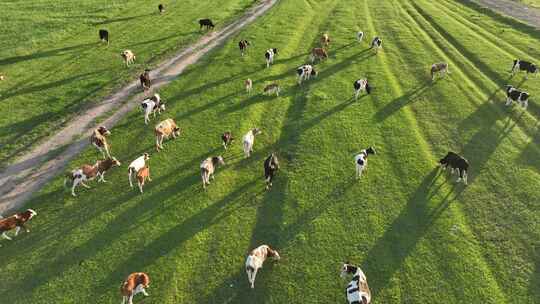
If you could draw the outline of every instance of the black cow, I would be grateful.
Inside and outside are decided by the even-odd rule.
[[[511,69],[512,76],[513,75],[518,71],[526,71],[526,78],[528,78],[528,74],[531,73],[538,75],[539,70],[537,66],[531,62],[520,60],[521,59],[517,59],[513,61],[512,71]]]
[[[241,54],[243,56],[245,51],[247,51],[247,49],[250,45],[250,42],[247,40],[242,40],[238,43]]]
[[[162,14],[165,12],[165,8],[163,4],[159,4],[158,7],[159,13]]]
[[[463,180],[465,185],[467,185],[467,178],[468,174],[467,173],[469,166],[469,164],[467,160],[461,156],[453,152],[448,152],[444,158],[439,161],[440,166],[445,170],[450,166],[452,175],[454,172],[454,170],[457,170],[459,175],[457,182]]]
[[[141,74],[139,78],[140,78],[140,84],[144,91],[149,90],[151,86],[150,71],[151,70],[145,69],[144,73]]]
[[[206,29],[214,28],[215,26],[211,20],[209,19],[201,19],[199,20],[200,28],[201,30],[204,27],[206,27]]]
[[[223,133],[221,137],[222,139],[223,145],[225,149],[226,151],[229,144],[230,145],[234,139],[233,135],[232,137],[232,132],[228,131],[227,131]]]
[[[264,165],[264,172],[265,176],[266,188],[267,190],[271,188],[272,186],[272,181],[274,176],[279,168],[279,163],[277,157],[274,152],[265,160]]]
[[[526,109],[528,105],[528,100],[530,96],[527,92],[521,91],[517,89],[510,85],[507,85],[506,88],[507,97],[506,104],[504,105],[508,106],[511,105],[513,101],[515,101],[519,103],[522,107]]]
[[[109,33],[108,31],[104,29],[100,29],[99,31],[99,35],[100,41],[105,42],[106,42],[108,46],[109,42]]]

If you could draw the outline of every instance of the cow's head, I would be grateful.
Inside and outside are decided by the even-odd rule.
[[[106,136],[111,134],[111,132],[104,126],[100,126],[98,129],[98,131],[101,135]]]
[[[345,277],[348,274],[352,274],[356,273],[356,272],[358,268],[357,267],[352,265],[347,261],[342,266],[341,272],[340,275],[341,277]]]
[[[316,77],[318,74],[318,73],[314,67],[311,72],[311,76],[312,76]]]
[[[121,162],[119,161],[114,157],[112,157],[111,160],[112,166],[121,166]]]
[[[376,151],[374,147],[368,147],[366,150],[366,154],[369,154],[367,155],[371,154],[375,155],[376,153]]]
[[[520,61],[519,59],[515,59],[514,61],[513,59],[513,67],[512,65],[513,68],[517,66],[515,65],[518,65]]]
[[[221,155],[216,157],[215,157],[217,164],[224,165],[225,165],[224,159]]]
[[[33,209],[27,209],[28,214],[29,212],[28,220],[30,220],[33,216],[37,215],[37,211],[36,213]]]
[[[367,94],[370,94],[372,89],[372,87],[370,86],[368,81],[366,79],[366,83],[365,88]]]
[[[259,128],[256,128],[252,129],[253,136],[254,135],[258,135],[262,133],[262,129],[261,131]]]
[[[522,92],[519,98],[519,100],[523,101],[527,101],[530,96],[529,93],[523,92]]]
[[[439,165],[442,166],[446,167],[449,163],[450,161],[450,157],[448,153],[445,157],[439,160]]]
[[[173,131],[176,136],[179,136],[181,132],[181,129],[180,128],[176,126],[177,127],[174,127]]]
[[[149,154],[147,153],[145,153],[143,154],[144,158],[145,161],[149,160]]]
[[[161,102],[160,102],[159,106],[159,110],[161,111],[165,111],[166,109],[165,103]]]
[[[274,54],[278,54],[278,49],[276,48],[274,48],[272,49]]]
[[[280,260],[280,256],[277,250],[271,250],[270,252],[269,250],[269,254],[272,258],[273,257],[274,260]]]
[[[511,85],[507,85],[505,86],[506,88],[506,92],[509,93],[514,90],[516,89]]]

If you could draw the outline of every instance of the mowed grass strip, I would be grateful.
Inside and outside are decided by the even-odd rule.
[[[118,1],[84,0],[75,4],[68,1],[39,1],[11,2],[5,1],[0,4],[0,10],[6,12],[2,18],[3,40],[8,47],[0,49],[0,74],[4,74],[7,80],[0,82],[0,101],[7,107],[7,114],[0,118],[0,165],[7,165],[37,142],[54,133],[67,121],[83,109],[98,101],[128,82],[134,80],[145,67],[153,67],[163,59],[192,42],[202,35],[197,20],[201,18],[212,18],[219,29],[241,14],[254,1],[242,0],[227,0],[220,2],[219,9],[209,1],[163,1],[167,11],[162,15],[158,15],[157,4],[144,1]],[[131,49],[136,55],[136,63],[129,68],[125,67],[120,54],[125,49]],[[107,29],[110,34],[110,46],[98,43],[98,29]]]
[[[13,276],[0,279],[0,297],[14,303],[113,303],[118,300],[118,285],[132,271],[148,271],[153,280],[146,303],[328,303],[344,301],[343,289],[348,281],[338,279],[340,265],[345,259],[363,266],[376,302],[451,302],[465,298],[472,303],[500,303],[516,297],[520,303],[535,303],[538,293],[537,259],[534,250],[538,243],[538,209],[533,203],[538,196],[536,157],[538,137],[526,122],[534,122],[535,117],[518,109],[505,109],[497,96],[489,99],[498,72],[478,73],[478,63],[437,34],[437,28],[429,25],[411,2],[349,1],[330,0],[326,1],[284,1],[220,49],[215,51],[160,93],[168,103],[168,111],[159,118],[174,117],[184,131],[181,139],[165,142],[165,152],[152,153],[150,163],[153,178],[141,196],[127,185],[126,163],[146,151],[153,151],[154,139],[140,112],[131,113],[112,133],[112,150],[125,164],[107,174],[108,184],[92,183],[93,190],[79,189],[76,200],[61,185],[61,177],[46,187],[28,205],[38,210],[31,234],[22,234],[13,243],[2,242],[4,255],[0,268]],[[265,242],[279,249],[283,259],[278,263],[268,262],[258,275],[255,291],[249,289],[243,267],[247,251]],[[324,32],[331,34],[330,59],[316,65],[320,76],[297,87],[294,68],[307,62],[310,49]],[[466,188],[434,169],[438,158],[449,150],[461,151],[471,162],[470,185]],[[206,156],[223,154],[226,162],[207,191],[203,191],[197,167]],[[272,150],[277,152],[283,165],[271,191],[264,192],[262,161]],[[371,144],[380,152],[371,158],[362,181],[354,181],[354,155]],[[255,125],[265,132],[256,138],[253,158],[245,160],[240,149],[242,135]],[[450,76],[432,84],[427,73],[432,61],[452,60]],[[374,87],[373,94],[353,101],[352,81],[367,76]],[[279,98],[259,96],[265,84],[276,81],[284,88]],[[237,140],[229,151],[222,151],[219,134],[232,129]],[[276,46],[280,51],[272,68],[264,69],[264,50]],[[236,41],[243,38],[254,41],[248,56],[240,57]],[[372,36],[383,37],[383,49],[377,56],[367,49]],[[99,154],[91,148],[73,162],[72,167],[95,160]],[[248,77],[254,80],[254,95],[245,95],[242,82]],[[476,52],[462,35],[454,37],[470,55]],[[360,45],[355,40],[356,30],[366,31],[366,40]],[[452,22],[444,29],[453,33]]]

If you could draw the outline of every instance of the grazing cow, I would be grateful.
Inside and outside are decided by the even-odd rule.
[[[252,151],[253,153],[253,147],[256,134],[257,135],[262,133],[261,129],[255,128],[250,130],[244,135],[243,140],[243,150],[246,158],[251,156],[250,155]]]
[[[278,252],[267,245],[261,245],[250,252],[246,260],[246,264],[245,265],[246,271],[251,288],[254,288],[255,279],[258,271],[263,265],[267,257],[273,257],[275,261],[280,259],[280,256]]]
[[[510,106],[513,102],[514,101],[518,102],[522,107],[526,109],[528,106],[528,100],[530,96],[529,93],[522,91],[519,90],[510,85],[507,85],[506,88],[507,95],[506,106]]]
[[[266,65],[268,69],[270,66],[270,64],[273,64],[274,58],[276,54],[277,56],[278,50],[277,48],[272,48],[267,50],[266,51],[265,53]]]
[[[1,74],[0,75],[0,81],[4,81],[5,80],[5,76]]]
[[[304,65],[297,68],[298,84],[301,85],[301,83],[305,80],[309,80],[311,77],[312,76],[316,77],[318,73],[312,65]]]
[[[173,139],[180,135],[180,128],[178,127],[173,119],[170,118],[163,121],[156,125],[155,129],[156,143],[156,148],[158,152],[162,149],[163,149],[162,143],[164,138],[168,138],[172,135]]]
[[[21,228],[25,229],[26,233],[31,232],[25,224],[34,216],[38,214],[32,209],[27,209],[26,211],[19,213],[13,215],[5,218],[0,218],[0,232],[3,238],[9,240],[13,239],[7,235],[8,231],[15,229],[15,233],[14,236],[17,236]]]
[[[206,159],[202,162],[200,166],[201,172],[201,176],[203,184],[203,188],[206,189],[206,186],[210,184],[210,178],[214,179],[215,168],[216,169],[218,165],[226,165],[222,156],[218,156],[216,157],[210,157]]]
[[[146,99],[141,102],[141,106],[144,112],[144,118],[145,124],[148,124],[150,117],[149,119],[150,112],[151,114],[152,112],[154,119],[156,115],[156,111],[159,114],[166,109],[165,104],[161,99],[159,94],[155,93],[153,96],[148,99]]]
[[[431,66],[431,70],[430,70],[432,81],[434,81],[437,74],[441,75],[441,77],[443,77],[448,73],[449,75],[448,63],[440,62],[442,63],[435,63]]]
[[[279,97],[280,89],[280,88],[278,84],[276,83],[272,83],[264,87],[263,92],[263,94],[267,95],[271,95],[275,93],[277,97],[278,95]]]
[[[376,37],[372,40],[371,47],[372,48],[374,48],[376,53],[378,53],[379,48],[382,48],[382,39],[378,37]]]
[[[128,167],[128,177],[129,183],[131,188],[133,188],[132,179],[132,175],[135,174],[145,167],[146,167],[146,163],[149,159],[149,155],[148,153],[144,153],[143,155],[137,158],[133,161],[132,161]]]
[[[461,156],[456,153],[452,152],[448,152],[446,156],[439,161],[439,166],[445,170],[450,166],[452,175],[456,169],[460,177],[457,179],[458,184],[462,179],[467,186],[468,176],[468,172],[469,164],[467,160]]]
[[[238,43],[241,54],[243,56],[245,52],[246,52],[248,47],[250,46],[250,42],[247,40],[242,40]]]
[[[112,157],[104,160],[98,160],[94,165],[90,165],[86,164],[79,168],[74,170],[66,175],[64,182],[64,186],[67,187],[68,180],[72,182],[71,192],[72,196],[76,196],[75,192],[75,188],[80,184],[86,188],[91,188],[84,182],[92,180],[99,176],[98,182],[107,182],[104,178],[106,172],[110,169],[115,166],[120,166],[121,164],[116,158]]]
[[[362,150],[359,154],[355,156],[356,177],[358,180],[361,176],[364,169],[366,169],[368,156],[371,154],[375,155],[376,153],[375,149],[373,147],[369,147],[369,148]]]
[[[252,91],[252,88],[253,84],[252,80],[248,78],[249,79],[245,80],[244,84],[246,89],[246,91],[249,95]]]
[[[367,94],[370,94],[371,90],[371,88],[367,79],[357,79],[353,84],[353,85],[355,92],[355,100],[357,99],[360,93],[364,90],[365,90]]]
[[[136,57],[134,53],[130,50],[124,50],[121,54],[121,55],[125,62],[127,67],[131,64],[135,62]]]
[[[206,29],[214,28],[215,26],[211,20],[209,19],[200,19],[199,21],[201,31],[204,28],[202,27],[206,27]]]
[[[321,61],[327,58],[328,58],[328,56],[327,51],[323,48],[313,48],[312,51],[312,53],[310,57],[312,63],[316,61],[317,59]]]
[[[361,43],[363,39],[364,35],[364,32],[362,31],[358,31],[356,36],[357,40],[357,41]]]
[[[266,188],[267,190],[271,188],[272,186],[272,181],[274,177],[274,176],[279,168],[279,164],[277,156],[273,153],[265,160],[264,165],[264,172],[265,176]]]
[[[106,136],[110,135],[112,133],[104,126],[100,126],[99,128],[95,129],[90,138],[90,143],[96,147],[105,159],[105,155],[110,158],[109,146],[108,143],[106,139]]]
[[[324,33],[321,38],[320,40],[322,48],[323,47],[328,47],[330,42],[331,42],[331,41],[328,34],[326,33]]]
[[[149,90],[151,86],[150,70],[146,69],[145,70],[139,77],[141,86],[145,92],[146,91]]]
[[[109,33],[108,31],[104,29],[100,29],[99,32],[99,37],[101,42],[106,42],[108,46],[109,42]]]
[[[138,171],[137,174],[138,188],[139,186],[140,193],[143,193],[143,187],[145,183],[146,180],[151,181],[152,181],[151,177],[150,176],[150,170],[148,165],[146,165],[146,166]]]
[[[232,132],[228,131],[227,131],[223,133],[221,137],[225,150],[227,150],[229,144],[230,145],[234,139],[233,135],[232,137]]]
[[[166,13],[165,12],[165,8],[163,4],[159,4],[158,6],[158,10],[160,14]]]
[[[368,285],[366,276],[360,268],[352,265],[347,262],[343,265],[340,276],[344,277],[347,275],[353,275],[352,279],[347,286],[345,290],[346,297],[349,304],[369,304],[371,301],[371,293]]]
[[[123,298],[122,304],[133,304],[133,297],[139,293],[143,293],[144,296],[149,296],[145,289],[149,287],[150,283],[150,279],[147,273],[140,272],[136,272],[138,273],[133,273],[128,276],[121,286],[120,290]]]
[[[525,71],[526,73],[526,78],[528,78],[528,74],[530,73],[535,74],[538,76],[539,71],[538,67],[534,64],[530,62],[517,59],[513,61],[512,71],[511,69],[512,76],[513,75],[519,71]]]

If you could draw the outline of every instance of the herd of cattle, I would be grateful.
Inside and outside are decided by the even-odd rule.
[[[98,182],[106,182],[105,173],[112,168],[121,164],[116,158],[111,156],[107,137],[112,133],[104,126],[100,126],[91,134],[90,143],[98,149],[104,158],[92,165],[86,164],[68,173],[63,185],[71,184],[71,195],[76,196],[75,190],[78,185],[90,188],[85,182],[98,178]],[[371,302],[371,294],[366,277],[360,268],[347,262],[342,266],[341,276],[352,275],[352,279],[346,288],[347,301],[351,304],[367,304]],[[280,260],[279,252],[267,245],[261,245],[250,252],[246,260],[245,267],[251,288],[254,288],[256,274],[268,257]],[[328,51],[331,41],[329,34],[325,33],[320,38],[321,47],[313,48],[310,56],[311,64],[304,64],[296,70],[299,85],[315,76],[319,73],[312,64],[317,60],[321,61],[328,58]],[[124,302],[131,304],[134,296],[139,293],[149,296],[145,289],[151,284],[149,274],[138,272],[129,275],[120,287]],[[145,153],[128,164],[128,184],[133,188],[133,175],[137,181],[139,190],[142,194],[145,181],[151,181],[148,162],[150,158],[149,153]],[[0,232],[5,239],[12,240],[6,233],[14,229],[16,237],[21,229],[29,230],[25,224],[38,214],[34,210],[29,209],[0,220]],[[468,161],[458,154],[450,151],[439,162],[440,167],[444,169],[450,168],[452,174],[456,171],[459,176],[457,182],[463,181],[467,185]],[[181,130],[172,118],[168,118],[155,125],[154,132],[156,141],[155,146],[158,153],[163,147],[163,140],[170,137],[175,138],[181,135]],[[157,93],[141,101],[141,107],[144,114],[144,124],[148,124],[151,116],[155,117],[165,111],[165,103]],[[209,185],[217,167],[225,164],[224,158],[220,155],[205,158],[200,165],[200,172],[204,190]],[[279,168],[279,163],[276,153],[271,153],[263,162],[265,183],[267,191],[271,188],[273,179]],[[356,178],[360,178],[367,165],[368,156],[377,154],[374,147],[367,147],[354,157]],[[514,101],[527,108],[529,94],[509,85],[506,88],[506,105],[511,105]],[[256,136],[263,132],[258,128],[253,128],[242,137],[242,147],[246,158],[251,156]],[[519,71],[538,75],[538,67],[532,63],[517,59],[513,63],[511,73],[513,74]],[[367,78],[354,80],[353,86],[355,100],[363,90],[369,95],[372,89]],[[449,72],[447,63],[442,62],[433,64],[430,71],[432,82],[438,74],[443,77]],[[139,77],[142,89],[145,93],[151,89],[150,71],[146,69]],[[266,67],[270,68],[278,52],[278,48],[268,48],[265,53]],[[226,151],[234,140],[232,132],[227,130],[221,136],[223,146]],[[136,56],[130,49],[120,53],[127,66],[135,62]],[[263,94],[280,94],[280,86],[276,83],[272,83],[264,87]],[[241,56],[245,55],[251,43],[247,40],[241,40],[238,44]],[[200,28],[213,29],[216,25],[209,19],[201,19],[199,22]],[[370,48],[377,52],[382,46],[382,39],[374,36]],[[109,31],[102,29],[98,33],[101,41],[109,43]],[[244,83],[247,94],[251,94],[254,82],[248,78]],[[356,34],[356,38],[361,44],[365,33],[360,31]],[[158,8],[160,14],[165,13],[165,8],[161,3]]]

